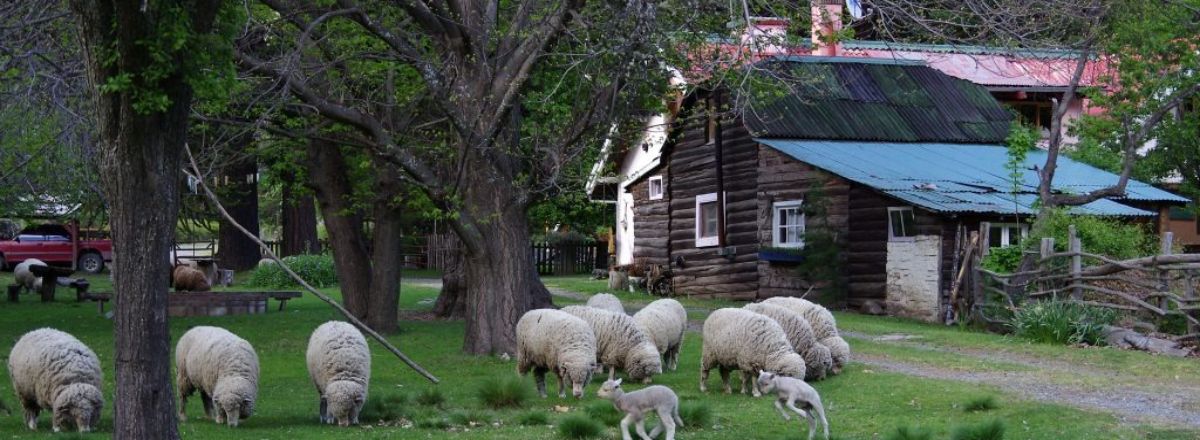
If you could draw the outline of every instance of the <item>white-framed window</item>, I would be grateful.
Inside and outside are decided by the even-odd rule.
[[[1004,247],[1018,244],[1020,239],[1024,237],[1028,234],[1028,225],[1015,223],[990,223],[988,226],[988,233],[989,247],[995,248],[998,247]]]
[[[648,181],[648,190],[649,200],[659,200],[663,198],[665,191],[664,181],[661,175],[657,175],[649,178]]]
[[[717,193],[708,193],[696,195],[696,211],[695,216],[696,220],[695,235],[696,247],[709,247],[719,245],[719,230],[718,215],[719,211],[717,203]]]
[[[912,241],[915,236],[915,217],[912,207],[888,207],[888,229],[889,241]]]
[[[773,221],[772,239],[774,247],[801,248],[805,245],[803,238],[805,230],[805,215],[802,210],[802,201],[789,201],[777,202],[773,204]]]

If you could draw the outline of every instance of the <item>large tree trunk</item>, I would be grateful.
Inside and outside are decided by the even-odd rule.
[[[434,316],[444,319],[461,319],[466,317],[466,306],[467,300],[466,296],[465,275],[463,265],[464,254],[460,248],[442,270],[442,287],[433,309]]]
[[[259,236],[259,225],[257,163],[252,156],[227,165],[222,175],[220,187],[223,197],[223,205],[232,217],[255,236]],[[221,267],[238,271],[248,270],[255,267],[262,256],[258,245],[244,236],[242,232],[221,218],[218,236],[219,262]]]
[[[334,262],[345,308],[359,319],[367,320],[371,279],[371,266],[364,237],[362,219],[355,211],[349,198],[354,191],[345,171],[347,166],[344,157],[338,147],[322,141],[312,140],[306,149],[310,166],[309,174],[310,184],[316,195],[325,223],[333,253]]]
[[[316,209],[314,200],[312,195],[305,193],[299,194],[292,189],[296,183],[293,175],[289,174],[285,178],[282,194],[281,219],[282,227],[281,256],[286,256],[304,254],[316,254],[321,252],[317,231]]]

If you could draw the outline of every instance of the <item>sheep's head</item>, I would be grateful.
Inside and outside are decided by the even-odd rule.
[[[775,386],[774,379],[776,376],[776,374],[763,370],[762,372],[761,370],[757,379],[757,384],[760,390],[764,393],[772,392]]]
[[[763,369],[773,371],[779,375],[800,378],[805,377],[806,367],[804,360],[799,354],[792,352],[769,359]]]
[[[832,367],[831,371],[835,374],[839,374],[842,369],[849,360],[850,348],[844,339],[837,336],[831,336],[818,341],[829,348],[832,360]]]
[[[605,381],[597,392],[598,397],[611,400],[617,397],[621,394],[623,394],[621,387],[622,379],[611,379]]]
[[[566,380],[569,380],[572,386],[572,395],[577,398],[582,398],[584,393],[584,389],[591,380],[596,368],[598,365],[592,361],[586,362],[563,362],[559,368],[559,375]]]
[[[833,371],[833,361],[830,349],[822,344],[813,344],[815,345],[811,348],[816,351],[816,356],[820,364],[811,366],[819,371],[817,379],[825,378],[829,373]]]
[[[93,385],[81,383],[75,383],[63,387],[58,393],[53,403],[53,414],[55,428],[68,424],[73,424],[79,432],[89,432],[94,429],[99,420],[103,401],[103,396],[99,389]]]
[[[237,427],[239,419],[246,419],[253,415],[257,388],[255,384],[243,377],[222,377],[217,382],[212,394],[212,401],[225,413],[228,426]]]
[[[654,375],[662,373],[661,357],[654,345],[650,343],[644,343],[636,346],[627,353],[624,369],[629,378],[633,380],[639,380],[648,379]]]
[[[351,381],[342,380],[330,382],[325,389],[325,398],[327,402],[328,414],[336,420],[339,426],[345,427],[356,422],[356,416],[361,409],[366,399],[367,393],[366,387],[362,384]]]

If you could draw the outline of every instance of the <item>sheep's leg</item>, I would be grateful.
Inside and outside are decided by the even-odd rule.
[[[202,391],[200,393],[200,398],[201,398],[205,416],[211,419],[212,415],[213,403],[210,395]]]
[[[808,412],[815,412],[820,421],[822,425],[824,434],[824,438],[827,440],[829,439],[829,426],[825,414],[822,403],[818,400],[814,400],[810,403],[813,408]]]
[[[653,436],[647,434],[645,427],[645,418],[643,417],[638,419],[635,425],[636,431],[642,440],[653,440]]]
[[[609,375],[608,379],[610,380],[614,380],[615,378],[615,366],[610,366],[609,369]]]
[[[755,397],[762,397],[757,381],[753,378],[757,376],[759,369],[755,369],[750,371],[743,371],[741,372],[743,379],[743,384],[749,384],[752,396]]]
[[[808,439],[812,440],[815,434],[815,420],[810,413],[795,406],[795,397],[791,397],[787,399],[786,406],[799,415],[804,416],[807,421],[809,429],[809,435]]]
[[[37,429],[37,420],[40,410],[40,408],[35,401],[29,401],[22,399],[21,403],[24,411],[24,420],[28,429],[36,431]]]
[[[676,427],[673,412],[674,412],[671,408],[663,407],[657,408],[657,413],[659,416],[660,422],[649,434],[651,438],[657,438],[658,434],[665,430],[666,434],[665,440],[674,440],[674,435]]]
[[[185,411],[188,396],[194,391],[190,383],[188,383],[187,379],[181,375],[177,375],[177,382],[178,393],[180,397],[180,404],[178,412],[178,418],[180,422],[187,422],[187,417]]]
[[[328,414],[328,404],[327,400],[324,396],[320,396],[319,401],[319,423],[324,424],[330,423],[330,418]]]
[[[623,440],[633,440],[629,432],[629,426],[634,420],[635,415],[631,414],[627,414],[621,421],[619,425]]]
[[[540,397],[547,398],[545,381],[546,379],[546,369],[540,368],[533,369],[536,386]],[[560,378],[560,395],[562,390],[561,387],[561,375]]]
[[[700,391],[706,393],[707,391],[707,387],[706,383],[711,369],[706,368],[702,368],[700,376]]]
[[[783,408],[783,399],[781,398],[775,400],[774,404],[777,409],[780,413],[782,417],[785,421],[789,421],[791,417]]]
[[[724,394],[732,394],[732,389],[730,381],[731,370],[727,368],[723,367],[718,367],[722,379]]]

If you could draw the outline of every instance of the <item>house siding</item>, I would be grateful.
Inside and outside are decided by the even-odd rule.
[[[669,228],[669,193],[665,193],[662,199],[650,200],[648,191],[649,179],[644,177],[628,187],[636,203],[633,206],[633,236],[637,238],[634,243],[633,256],[635,262],[640,263],[659,265],[666,265],[670,263],[668,244]],[[646,177],[664,175],[664,184],[670,183],[666,180],[667,170],[660,168]]]

